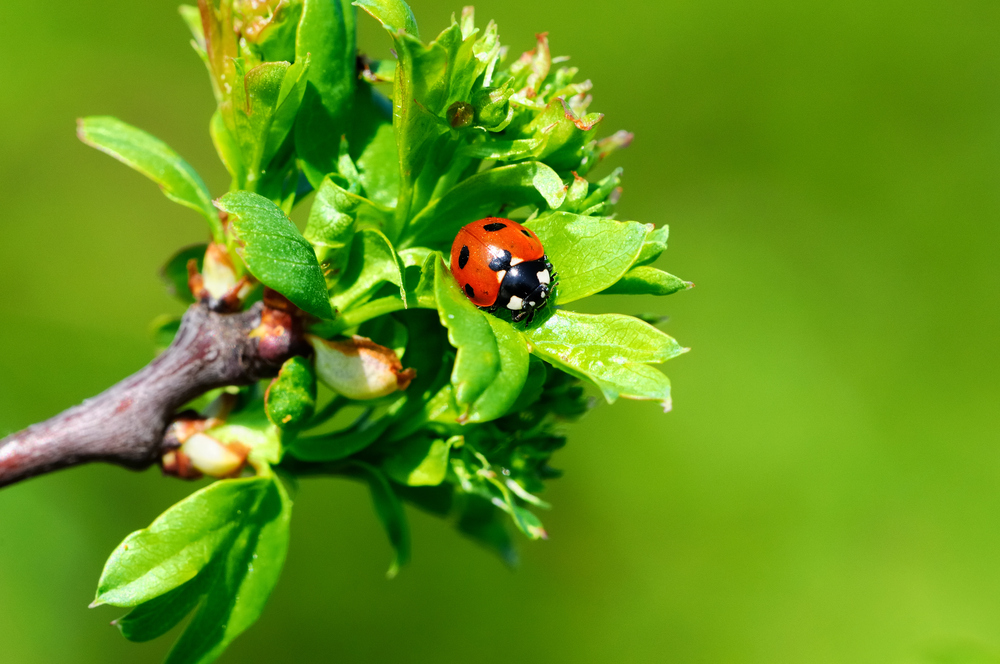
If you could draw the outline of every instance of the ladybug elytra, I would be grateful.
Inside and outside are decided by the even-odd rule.
[[[479,307],[492,313],[501,308],[509,309],[514,323],[526,319],[530,323],[536,311],[544,307],[556,282],[552,264],[548,260],[541,242],[533,231],[512,220],[493,217],[489,217],[468,224],[460,230],[453,244],[451,254],[451,270],[454,277],[469,299]]]

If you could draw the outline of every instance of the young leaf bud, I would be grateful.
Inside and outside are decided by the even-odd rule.
[[[306,337],[316,352],[316,373],[320,380],[339,393],[351,399],[364,400],[385,396],[399,390],[405,390],[416,374],[412,368],[404,370],[398,357],[394,351],[373,342],[367,338],[355,335],[351,339],[342,341],[327,341],[314,336]]]
[[[186,440],[179,450],[180,456],[186,457],[190,462],[190,466],[196,470],[209,476],[219,478],[228,477],[238,473],[245,463],[249,449],[240,443],[234,442],[226,444],[204,433],[196,433]]]
[[[500,131],[508,126],[513,117],[513,110],[510,104],[512,93],[510,86],[506,85],[502,87],[484,88],[475,92],[472,97],[472,105],[475,111],[476,123],[489,131]]]

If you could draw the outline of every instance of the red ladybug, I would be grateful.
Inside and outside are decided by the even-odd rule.
[[[514,323],[526,319],[530,323],[536,311],[545,306],[554,283],[555,274],[539,239],[531,230],[512,220],[492,217],[469,223],[459,231],[451,250],[451,272],[470,300],[479,307],[492,312],[501,307],[510,310]]]

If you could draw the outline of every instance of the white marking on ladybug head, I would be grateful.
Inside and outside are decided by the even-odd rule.
[[[537,278],[540,283],[545,284],[550,284],[550,277],[549,272],[546,268],[537,273]]]
[[[522,309],[523,304],[523,300],[516,296],[511,296],[507,305],[507,308],[513,311],[517,311]]]
[[[510,266],[515,266],[523,262],[523,259],[515,257],[512,257],[510,261]]]
[[[497,278],[498,283],[502,282],[508,271],[504,270],[498,271],[500,272],[495,273]]]

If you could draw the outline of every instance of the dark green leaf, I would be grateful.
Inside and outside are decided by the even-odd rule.
[[[507,411],[513,414],[519,413],[534,404],[542,395],[547,376],[546,364],[536,356],[530,355],[529,360],[528,374],[521,392],[518,396],[514,403]]]
[[[368,447],[380,438],[393,421],[392,417],[387,415],[377,419],[363,417],[348,429],[323,435],[297,437],[289,445],[289,452],[302,461],[320,462],[337,461],[348,457]]]
[[[302,236],[293,224],[273,202],[259,195],[243,191],[226,194],[217,202],[219,208],[230,214],[230,226],[239,244],[237,250],[252,274],[263,283],[282,294],[303,310],[320,318],[332,318],[333,314],[328,297],[326,283],[312,247]]]
[[[447,474],[449,455],[452,446],[456,441],[455,437],[447,439],[424,437],[415,437],[400,444],[383,463],[382,467],[386,474],[398,483],[410,486],[436,486],[443,482]]]
[[[325,178],[318,190],[311,209],[308,222],[303,235],[312,244],[329,283],[338,283],[347,265],[351,250],[351,242],[357,226],[381,228],[391,217],[391,213],[368,200],[343,188],[330,178]]]
[[[401,299],[405,302],[405,292],[403,288],[403,267],[401,262],[388,239],[381,232],[371,229],[363,229],[354,235],[346,266],[333,288],[332,302],[340,311],[346,311],[372,294],[385,282],[399,286]]]
[[[369,485],[375,511],[385,530],[395,551],[395,557],[387,573],[388,578],[394,578],[402,566],[408,562],[410,557],[410,539],[408,523],[403,506],[386,477],[380,470],[366,463],[355,461],[350,465]]]
[[[198,272],[201,272],[207,248],[207,244],[198,244],[183,248],[173,255],[161,269],[160,275],[166,286],[169,293],[185,303],[190,304],[196,302],[189,286],[187,265],[190,260],[195,260]]]
[[[77,132],[80,140],[106,153],[145,175],[158,184],[167,197],[204,215],[216,241],[223,241],[222,227],[208,190],[201,178],[188,163],[163,142],[147,133],[110,116],[93,116],[79,119]]]
[[[668,295],[691,287],[691,284],[663,271],[647,266],[639,266],[630,270],[618,282],[600,293],[605,294],[655,295],[660,296]]]
[[[364,192],[373,202],[387,208],[395,207],[399,196],[400,177],[395,133],[392,124],[392,103],[366,83],[359,83],[356,92],[350,134],[350,146],[356,162]]]
[[[435,277],[435,293],[441,322],[448,330],[449,342],[458,350],[451,379],[457,401],[465,407],[475,402],[495,380],[500,370],[500,352],[497,345],[497,340],[486,314],[477,309],[461,290],[442,260],[438,258]]]
[[[518,564],[518,555],[506,526],[502,512],[493,504],[487,500],[477,496],[470,495],[465,498],[465,503],[457,525],[460,531],[490,550],[498,554],[505,564],[512,568]]]
[[[593,315],[557,310],[540,325],[526,332],[535,354],[572,375],[591,381],[600,389],[609,403],[620,397],[659,400],[667,410],[670,406],[670,384],[666,376],[648,364],[664,362],[686,351],[673,339],[659,330],[635,318],[618,314]]]
[[[559,285],[556,291],[556,304],[565,304],[599,292],[613,285],[628,271],[639,255],[651,227],[635,222],[621,222],[606,218],[586,217],[564,212],[557,212],[539,218],[526,224],[538,235],[557,274]]]
[[[566,192],[563,182],[555,171],[541,162],[526,162],[488,170],[470,177],[451,189],[441,198],[428,205],[411,222],[407,233],[413,236],[409,243],[433,246],[443,243],[450,243],[460,228],[472,221],[497,214],[505,203],[513,208],[528,204],[558,208],[563,202]]]
[[[199,574],[195,578],[168,592],[138,606],[122,618],[114,622],[126,639],[135,642],[146,642],[162,636],[174,627],[196,607],[205,593],[205,582],[209,577],[204,574]]]
[[[268,419],[275,425],[282,429],[296,429],[306,424],[315,412],[316,398],[316,380],[311,362],[299,356],[286,360],[278,375],[270,384],[265,395],[265,406]]]
[[[355,11],[348,0],[305,0],[297,34],[296,61],[310,57],[308,83],[295,126],[295,147],[309,181],[315,188],[319,188],[324,177],[335,171],[340,139],[344,135],[354,93],[356,73]]]

